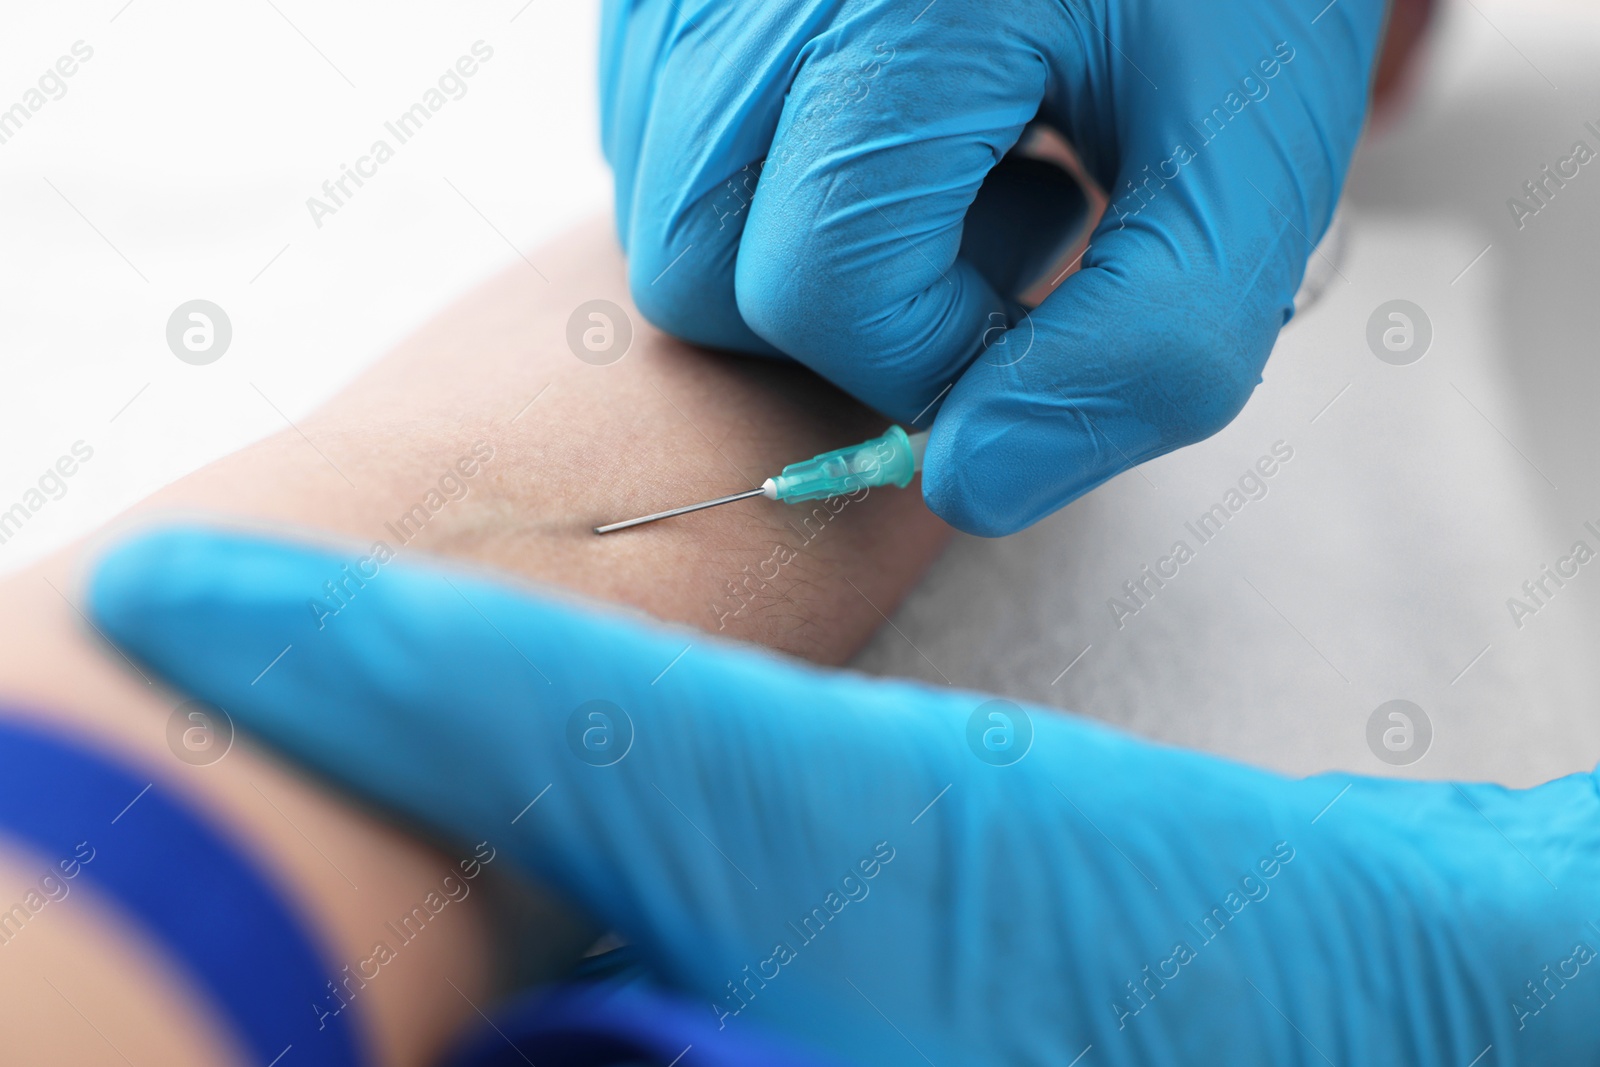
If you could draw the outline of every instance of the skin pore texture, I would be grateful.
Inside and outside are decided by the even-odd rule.
[[[841,506],[790,507],[757,499],[601,538],[591,526],[750,488],[789,462],[881,433],[887,423],[796,367],[711,355],[659,335],[633,309],[608,219],[573,231],[540,256],[548,282],[519,263],[453,305],[311,417],[169,486],[96,535],[0,582],[0,599],[13,623],[0,651],[0,706],[112,756],[223,828],[269,875],[335,969],[368,958],[388,923],[408,913],[469,855],[439,851],[302,776],[239,737],[224,757],[206,766],[181,761],[168,744],[168,720],[184,698],[157,685],[93,634],[78,607],[85,568],[113,537],[158,521],[197,520],[324,537],[347,548],[351,574],[316,609],[327,626],[389,559],[439,554],[827,664],[841,663],[860,647],[940,551],[949,533],[911,490],[876,489]],[[199,1065],[238,1062],[238,1048],[177,967],[82,880],[0,947],[0,1022],[6,1062]],[[450,904],[359,993],[351,1008],[380,1063],[426,1064],[501,991],[486,878],[463,901]],[[574,308],[594,299],[613,301],[631,317],[633,342],[621,361],[599,366],[575,358],[566,339]],[[528,896],[538,946],[523,972],[553,974],[593,937],[552,903]],[[12,905],[56,860],[15,846],[0,825],[0,911]]]

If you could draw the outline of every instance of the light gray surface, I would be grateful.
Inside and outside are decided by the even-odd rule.
[[[1327,769],[1531,782],[1600,762],[1600,558],[1586,566],[1519,630],[1505,602],[1581,538],[1600,553],[1597,474],[1600,161],[1590,164],[1519,232],[1504,201],[1582,138],[1599,151],[1600,129],[1600,30],[1592,13],[1485,8],[1449,8],[1410,112],[1363,151],[1347,194],[1349,247],[1327,295],[1285,332],[1245,413],[1220,436],[1121,476],[1036,528],[1002,542],[961,537],[857,665],[1071,708],[1149,736],[1303,774]],[[1366,344],[1367,319],[1380,304],[1401,297],[1422,306],[1434,325],[1431,351],[1410,367],[1381,363]],[[1368,749],[1367,721],[1379,704],[1398,698],[1416,702],[1433,722],[1432,750],[1410,767],[1390,768]],[[1261,499],[1247,504],[1204,546],[1186,528],[1280,439],[1295,449]],[[1183,537],[1196,556],[1119,629],[1106,602]]]

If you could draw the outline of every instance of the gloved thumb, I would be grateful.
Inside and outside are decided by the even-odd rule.
[[[1348,78],[1362,69],[1374,35],[1372,5],[1362,5],[1346,26],[1336,11],[1317,39],[1344,42],[1336,48],[1260,43],[1263,60],[1242,82],[1212,57],[1184,55],[1163,80],[1190,73],[1179,100],[1131,77],[1125,100],[1099,138],[1118,147],[1105,183],[1111,203],[1092,235],[1080,269],[1021,321],[985,334],[983,351],[954,381],[932,428],[922,484],[930,508],[967,532],[997,537],[1026,527],[1123,470],[1217,432],[1235,417],[1253,390],[1336,202],[1361,125],[1366,94]]]
[[[1289,304],[1251,294],[1249,309],[1237,308],[1222,279],[1203,279],[1170,259],[1165,238],[1145,233],[1117,239],[1129,259],[1097,258],[1008,331],[994,331],[989,343],[951,388],[931,430],[922,486],[930,508],[958,529],[984,536],[1003,536],[1029,526],[1124,470],[1215,433],[1232,420],[1251,394]]]

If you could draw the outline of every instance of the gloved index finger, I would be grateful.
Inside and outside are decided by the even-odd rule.
[[[1006,305],[973,266],[959,255],[964,218],[987,172],[1013,146],[1038,110],[1053,66],[1030,19],[967,0],[946,0],[917,12],[912,5],[841,19],[807,45],[753,200],[738,255],[735,284],[740,313],[757,334],[868,403],[902,420],[922,412],[978,350],[984,331],[1005,320]]]
[[[804,4],[745,5],[734,19],[707,3],[634,4],[625,19],[615,13],[605,72],[608,156],[615,167],[618,223],[628,257],[630,290],[637,308],[654,324],[678,337],[712,347],[766,355],[778,354],[746,326],[735,304],[734,273],[737,250],[793,71],[817,20],[827,14]]]
[[[900,693],[858,698],[855,679],[810,671],[700,636],[686,652],[681,634],[526,594],[502,583],[404,561],[387,564],[331,618],[315,619],[306,601],[349,561],[338,551],[210,530],[177,528],[146,534],[119,545],[98,565],[90,592],[90,612],[107,636],[172,682],[228,711],[241,725],[356,792],[466,842],[486,841],[637,944],[660,976],[713,997],[749,964],[770,957],[774,932],[803,921],[828,893],[918,893],[911,879],[877,878],[904,844],[906,822],[963,761],[947,723],[913,711]],[[859,1048],[867,1063],[894,1063],[899,1036],[877,1032],[870,1009],[829,977],[833,953],[855,953],[849,973],[866,982],[900,961],[876,958],[833,936],[807,954],[817,963],[764,993],[759,1013],[826,1018],[873,1037]],[[893,743],[862,744],[854,728],[892,708]],[[914,925],[907,911],[881,907],[879,924]],[[881,748],[895,758],[863,763]]]

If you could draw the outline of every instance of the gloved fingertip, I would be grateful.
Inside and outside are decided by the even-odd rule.
[[[979,536],[1000,537],[1019,532],[1055,512],[1125,468],[1132,447],[1116,447],[1101,437],[1083,415],[1085,408],[1095,404],[1103,426],[1112,425],[1118,404],[1086,396],[1060,406],[1051,397],[1035,395],[1027,383],[979,362],[953,388],[931,430],[923,468],[923,493],[929,508],[957,529]]]
[[[930,509],[943,520],[962,532],[984,537],[1002,537],[1015,532],[1024,525],[1013,513],[1006,492],[985,472],[990,468],[987,459],[978,453],[979,442],[967,440],[971,435],[953,428],[941,433],[937,423],[924,458],[922,486],[925,501]]]
[[[326,557],[316,549],[272,542],[255,536],[199,526],[169,526],[143,531],[116,543],[95,562],[86,589],[87,613],[101,635],[171,679],[210,673],[221,667],[244,669],[269,637],[304,632],[311,617],[304,607],[309,591],[315,591],[329,567]]]
[[[86,605],[90,619],[111,639],[120,643],[136,637],[151,614],[171,605],[172,599],[180,594],[186,569],[184,560],[191,557],[196,531],[179,528],[160,528],[142,532],[117,542],[94,563],[87,586]]]

